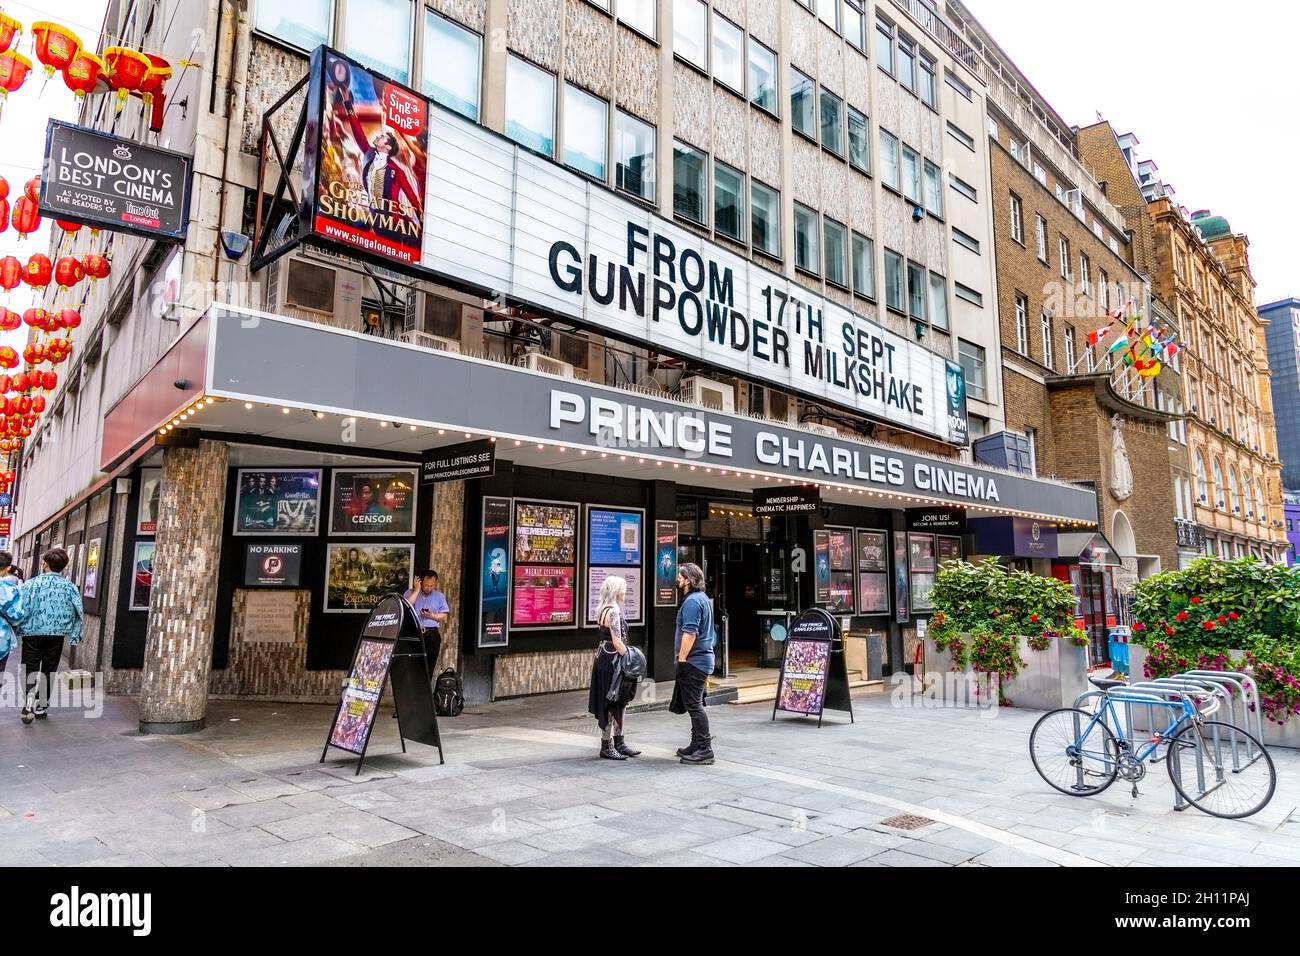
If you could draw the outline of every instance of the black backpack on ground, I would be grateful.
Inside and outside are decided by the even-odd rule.
[[[434,694],[435,711],[438,717],[452,717],[459,716],[463,711],[465,702],[462,679],[454,668],[446,668],[435,681]]]

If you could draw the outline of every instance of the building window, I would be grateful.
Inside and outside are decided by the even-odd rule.
[[[1019,293],[1015,293],[1015,302],[1016,352],[1029,358],[1029,338],[1027,317],[1028,307],[1027,297]]]
[[[843,155],[844,151],[843,140],[842,101],[836,96],[823,88],[820,95],[821,119],[821,141],[823,146],[838,155]]]
[[[949,121],[947,124],[947,129],[950,136],[972,152],[975,152],[975,140],[971,135]]]
[[[950,184],[954,190],[972,202],[978,203],[978,194],[976,188],[955,175],[950,174]]]
[[[921,161],[918,154],[908,146],[902,145],[902,157],[903,161],[902,176],[904,195],[916,205],[922,205]]]
[[[954,292],[957,297],[979,307],[983,308],[983,298],[981,293],[959,282],[954,282]]]
[[[713,74],[715,78],[744,95],[745,70],[744,47],[744,36],[741,29],[714,11],[713,17]]]
[[[946,278],[932,271],[929,275],[929,311],[931,325],[937,329],[947,330],[949,326],[946,296]]]
[[[794,209],[795,247],[795,264],[797,268],[820,275],[819,230],[818,216],[816,212],[795,202]]]
[[[687,61],[707,71],[707,29],[708,7],[702,0],[673,0],[673,52]]]
[[[819,17],[829,28],[838,33],[839,26],[838,21],[838,12],[839,0],[814,0],[816,7],[816,12]]]
[[[606,175],[607,122],[608,106],[606,102],[570,84],[565,84],[563,157],[565,164],[604,182]]]
[[[897,67],[896,76],[902,86],[910,91],[915,91],[915,43],[909,38],[901,34],[897,37]]]
[[[924,193],[925,207],[929,212],[937,217],[943,217],[941,182],[941,172],[938,166],[926,159],[924,166]]]
[[[1010,196],[1010,225],[1011,239],[1023,245],[1023,208],[1021,198],[1013,193]]]
[[[1087,292],[1091,293],[1090,276],[1090,261],[1087,255],[1080,253],[1080,273],[1079,278],[1080,286]]]
[[[817,135],[815,116],[815,102],[816,88],[811,78],[791,67],[791,121],[795,130],[815,139]]]
[[[1067,374],[1074,371],[1076,356],[1076,351],[1075,332],[1074,327],[1070,325],[1066,325],[1063,331],[1064,338],[1065,361]]]
[[[852,278],[854,291],[864,296],[874,299],[876,295],[874,263],[874,245],[871,239],[853,232],[852,239]]]
[[[332,0],[261,0],[256,5],[255,30],[309,51],[320,45],[330,43],[331,31]]]
[[[621,21],[652,39],[657,39],[656,27],[657,17],[657,0],[617,0],[617,16]]]
[[[865,173],[870,173],[870,159],[869,126],[866,116],[849,106],[847,110],[848,124],[848,133],[849,161],[851,165]]]
[[[899,142],[896,136],[880,127],[879,134],[881,157],[881,163],[880,174],[882,182],[896,190],[901,190],[899,156]]]
[[[1109,312],[1110,308],[1110,288],[1108,274],[1104,269],[1100,271],[1100,276],[1098,286],[1099,296],[1102,312]]]
[[[553,158],[554,154],[555,114],[555,79],[552,74],[514,55],[509,55],[507,66],[507,78],[505,132],[508,137],[526,148]]]
[[[1054,368],[1052,317],[1045,311],[1040,314],[1040,324],[1043,365],[1050,369]]]
[[[1229,466],[1228,472],[1231,510],[1235,514],[1241,513],[1241,499],[1236,469],[1234,466]]]
[[[409,83],[410,73],[413,0],[369,0],[365,3],[350,4],[346,7],[345,24],[346,52],[363,64],[402,83]]]
[[[616,187],[646,201],[654,202],[655,196],[655,128],[621,111],[617,115],[615,133]]]
[[[1045,168],[1040,164],[1036,162],[1034,163],[1033,174],[1035,179],[1046,189],[1047,184],[1047,176]]]
[[[1195,450],[1195,464],[1196,484],[1197,502],[1204,504],[1209,504],[1209,490],[1205,463],[1201,451]]]
[[[1224,497],[1226,490],[1223,471],[1220,461],[1216,458],[1213,458],[1212,463],[1216,500],[1216,506],[1220,509],[1226,509],[1226,502]]]
[[[927,54],[922,52],[918,60],[920,92],[919,93],[923,102],[932,109],[938,110],[937,101],[936,74],[935,61]]]
[[[704,153],[676,140],[673,145],[674,175],[674,214],[703,225],[707,225],[707,159]]]
[[[908,301],[908,311],[911,318],[917,322],[927,322],[927,311],[926,306],[928,291],[926,271],[920,264],[908,261],[907,266]]]
[[[1036,215],[1035,220],[1036,251],[1038,257],[1043,263],[1048,264],[1047,227],[1046,220],[1040,215]]]
[[[904,259],[898,254],[885,248],[884,253],[885,283],[886,287],[886,307],[899,312],[904,312]]]
[[[865,16],[861,5],[855,0],[844,0],[842,9],[843,23],[843,35],[856,49],[865,50]]]
[[[968,396],[980,400],[985,400],[986,396],[985,361],[985,349],[979,346],[958,338],[958,350],[959,362],[963,370]]]
[[[754,250],[775,257],[780,256],[780,205],[778,192],[751,180],[752,242]]]
[[[715,160],[714,169],[714,200],[715,228],[718,233],[741,242],[745,241],[746,214],[745,209],[745,178],[742,173]]]
[[[980,244],[978,240],[961,230],[954,227],[952,231],[954,241],[958,244],[977,254],[980,254]]]
[[[776,54],[751,37],[749,41],[749,94],[752,102],[759,107],[773,114],[778,112],[777,67]]]
[[[481,37],[427,8],[422,61],[427,64],[439,64],[438,70],[424,69],[423,92],[436,102],[476,122],[479,117],[481,62]]]
[[[1072,280],[1069,241],[1063,236],[1058,236],[1058,249],[1060,274],[1063,279]]]
[[[878,15],[876,22],[876,57],[878,66],[890,75],[894,75],[893,36],[893,24]]]
[[[823,225],[824,240],[825,274],[827,281],[847,289],[848,283],[846,261],[846,243],[844,226],[825,217]]]
[[[987,130],[989,138],[995,142],[1000,142],[1000,126],[994,118],[989,117],[987,121]],[[1011,145],[1011,153],[1018,159],[1020,159],[1019,149],[1014,142]]]
[[[973,92],[971,87],[955,75],[952,71],[945,68],[945,83],[951,87],[969,101],[973,101]]]

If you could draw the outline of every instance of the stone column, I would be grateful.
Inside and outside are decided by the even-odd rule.
[[[447,623],[442,629],[442,645],[437,664],[433,671],[434,677],[448,666],[460,669],[461,616],[465,609],[464,602],[477,600],[477,588],[465,587],[465,481],[449,481],[434,485],[431,529],[430,566],[439,573],[441,587],[452,610]]]
[[[217,575],[225,517],[228,450],[226,443],[202,440],[197,448],[170,448],[165,451],[140,705],[140,729],[142,733],[180,734],[201,730],[205,722],[217,595]]]

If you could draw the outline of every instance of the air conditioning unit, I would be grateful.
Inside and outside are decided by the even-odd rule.
[[[764,388],[764,403],[762,409],[750,408],[750,414],[760,414],[767,419],[789,425],[797,425],[799,412],[797,399],[783,392],[770,388]]]
[[[418,330],[412,329],[402,333],[400,337],[402,342],[431,349],[457,353],[461,352],[461,343],[457,340],[434,335]]]
[[[335,263],[306,253],[296,252],[281,257],[267,267],[263,286],[265,311],[348,329],[359,329],[361,325],[362,276]]]
[[[678,397],[686,403],[707,409],[725,412],[735,412],[735,389],[730,385],[718,382],[701,376],[691,376],[683,379],[679,385]]]
[[[830,437],[838,437],[840,433],[838,428],[834,426],[821,423],[815,423],[809,422],[803,424],[803,427],[818,434],[824,435]]]
[[[526,353],[520,365],[528,370],[571,379],[576,377],[574,367],[570,364],[538,351],[531,351]]]

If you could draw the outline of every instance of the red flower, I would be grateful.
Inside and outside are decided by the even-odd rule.
[[[1176,619],[1181,622],[1187,620],[1189,616],[1188,612],[1186,610],[1182,610],[1176,615]]]
[[[1220,615],[1217,619],[1219,624],[1225,624],[1228,620],[1226,616]]]
[[[1201,603],[1201,598],[1198,596],[1193,596],[1191,599],[1191,603],[1196,604]]]
[[[1165,630],[1167,635],[1173,636],[1174,630],[1172,627],[1166,626]]]
[[[1234,611],[1229,613],[1228,617],[1234,621],[1239,619],[1239,615]]]
[[[1211,630],[1215,629],[1216,625],[1214,621],[1208,620],[1202,623],[1206,630]]]
[[[1134,626],[1134,631],[1140,631],[1145,629],[1145,625],[1141,622],[1137,622]]]
[[[1039,616],[1035,613],[1036,614],[1032,614],[1030,618],[1031,622],[1036,622],[1039,620]]]

